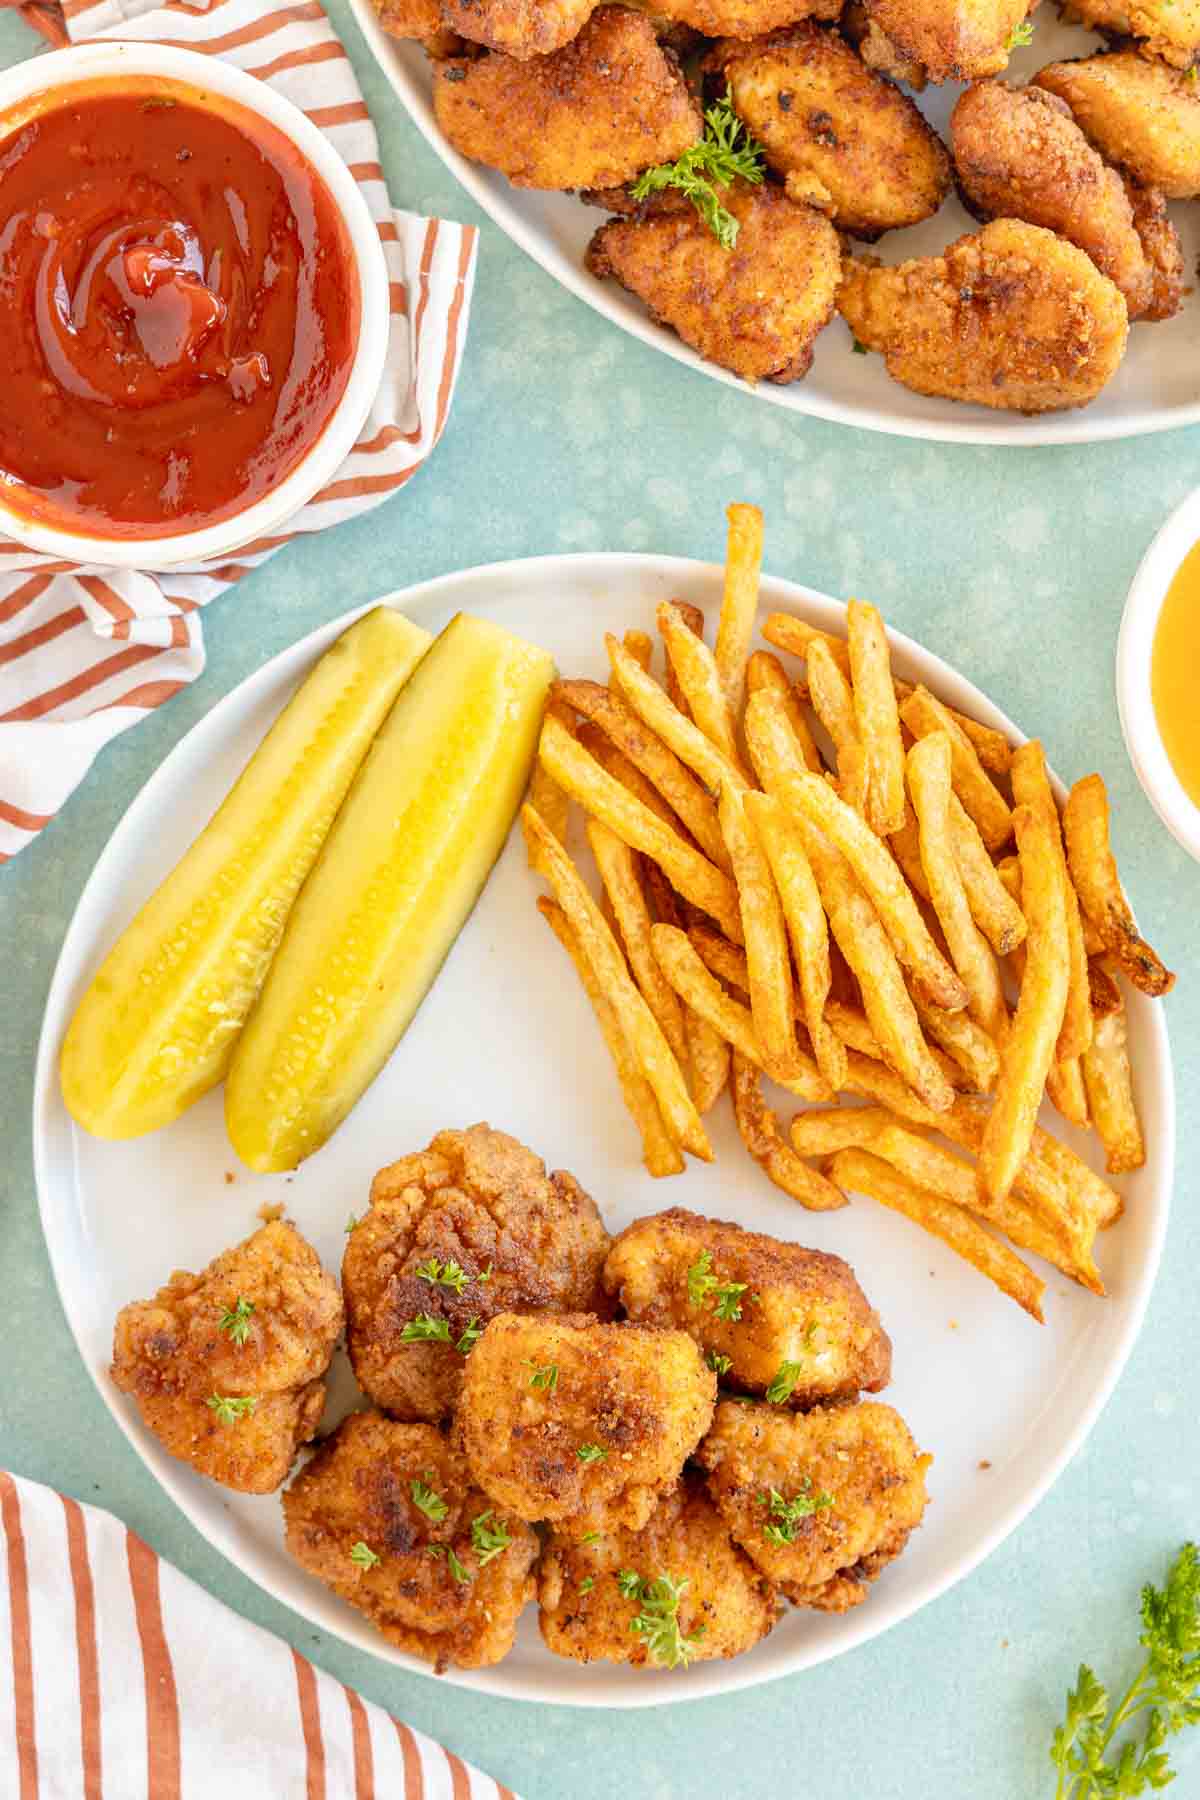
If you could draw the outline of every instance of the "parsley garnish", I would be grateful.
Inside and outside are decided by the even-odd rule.
[[[759,1496],[761,1502],[769,1507],[770,1519],[763,1525],[763,1537],[770,1542],[784,1546],[793,1542],[802,1519],[833,1506],[833,1497],[825,1492],[813,1494],[811,1479],[805,1476],[799,1492],[789,1501],[775,1488]]]
[[[735,1322],[741,1318],[742,1312],[740,1297],[745,1291],[748,1284],[730,1282],[717,1287],[714,1291],[714,1312],[716,1317],[722,1320]]]
[[[349,1552],[349,1559],[356,1565],[365,1569],[369,1569],[379,1564],[382,1559],[364,1541],[358,1540],[351,1548]]]
[[[732,1366],[732,1358],[724,1354],[711,1350],[707,1354],[706,1360],[709,1367],[720,1376],[726,1374]]]
[[[221,1423],[226,1425],[235,1423],[253,1413],[258,1403],[257,1396],[224,1396],[213,1393],[206,1401],[206,1405],[214,1412]]]
[[[480,1568],[484,1567],[493,1558],[508,1548],[512,1540],[504,1523],[490,1524],[494,1517],[493,1511],[489,1509],[474,1518],[471,1524],[471,1538]]]
[[[479,1325],[477,1317],[473,1315],[467,1326],[455,1345],[456,1352],[465,1357],[469,1355],[475,1344],[482,1334],[482,1329]]]
[[[578,1592],[581,1596],[585,1595],[591,1591],[595,1584],[595,1576],[589,1575],[578,1584]]]
[[[738,177],[756,186],[763,181],[762,151],[733,111],[729,93],[705,112],[705,136],[671,164],[657,165],[645,171],[634,184],[632,192],[635,201],[668,188],[678,189],[691,203],[723,248],[729,250],[735,245],[740,223],[720,201],[716,189],[725,188]]]
[[[255,1304],[238,1295],[234,1308],[223,1308],[219,1322],[219,1329],[227,1334],[235,1345],[240,1347],[246,1342],[251,1330],[249,1320],[255,1309]]]
[[[780,1366],[772,1382],[765,1392],[767,1401],[774,1404],[782,1404],[790,1398],[801,1373],[801,1364],[785,1360]]]
[[[405,1325],[401,1333],[402,1341],[409,1342],[434,1341],[451,1342],[449,1323],[444,1318],[436,1318],[421,1312]]]
[[[542,1365],[537,1364],[533,1359],[528,1359],[528,1364],[533,1370],[529,1383],[530,1388],[537,1390],[544,1390],[552,1392],[556,1389],[558,1380],[558,1366],[553,1363]]]
[[[1019,47],[1027,46],[1032,43],[1034,34],[1033,22],[1028,19],[1014,27],[1006,41],[1005,50],[1011,51]]]
[[[1049,1758],[1058,1772],[1055,1800],[1123,1800],[1165,1787],[1175,1778],[1164,1746],[1168,1737],[1188,1725],[1200,1724],[1200,1556],[1194,1543],[1184,1544],[1169,1570],[1163,1590],[1147,1584],[1142,1591],[1140,1641],[1147,1653],[1143,1664],[1117,1704],[1110,1708],[1109,1694],[1088,1665],[1080,1664],[1075,1687],[1068,1692],[1064,1723],[1055,1730]],[[1148,1714],[1141,1737],[1127,1738],[1109,1761],[1115,1736],[1139,1714]]]
[[[579,1539],[579,1543],[584,1545],[591,1544],[598,1541],[600,1536],[600,1531],[592,1530],[587,1532]]]
[[[457,1261],[451,1259],[443,1263],[436,1256],[432,1256],[424,1263],[418,1265],[415,1271],[417,1277],[432,1284],[439,1284],[451,1289],[457,1294],[461,1294],[469,1278]]]
[[[713,1273],[711,1253],[705,1249],[687,1272],[688,1298],[693,1305],[702,1305],[711,1295],[716,1317],[726,1321],[738,1321],[742,1313],[740,1297],[746,1290],[748,1283],[719,1283]]]
[[[852,339],[852,347],[853,353],[860,355],[868,355],[868,347],[856,338]]]
[[[447,1547],[447,1558],[449,1569],[455,1581],[461,1584],[468,1584],[472,1578],[470,1574],[456,1554],[452,1547]]]
[[[446,1516],[449,1509],[445,1500],[424,1481],[414,1478],[410,1483],[410,1491],[415,1504],[433,1523],[440,1523]],[[427,1476],[433,1472],[427,1471]]]
[[[622,1570],[617,1578],[623,1596],[638,1602],[641,1609],[630,1624],[630,1630],[644,1639],[651,1657],[662,1666],[671,1669],[688,1664],[705,1630],[703,1625],[686,1638],[681,1632],[678,1617],[679,1602],[689,1583],[687,1579],[677,1582],[667,1573],[652,1579],[643,1579],[631,1570]]]
[[[348,1235],[352,1233],[362,1221],[355,1215],[351,1213],[344,1228],[344,1232]]]
[[[578,1447],[577,1456],[580,1461],[586,1464],[592,1464],[605,1459],[608,1453],[605,1448],[597,1444],[589,1442]]]
[[[479,1283],[484,1284],[488,1282],[492,1279],[493,1271],[493,1265],[490,1261],[487,1268],[479,1272],[475,1278]]]

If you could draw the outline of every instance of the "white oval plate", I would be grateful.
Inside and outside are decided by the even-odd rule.
[[[1150,1292],[1166,1224],[1174,1129],[1173,1081],[1162,1011],[1133,994],[1128,1017],[1150,1161],[1123,1184],[1128,1210],[1099,1246],[1110,1298],[1102,1303],[1052,1274],[1042,1330],[971,1269],[904,1219],[862,1200],[835,1214],[804,1214],[746,1159],[724,1105],[711,1117],[717,1162],[662,1183],[647,1177],[588,1005],[534,906],[535,883],[515,832],[483,896],[406,1037],[344,1128],[293,1176],[253,1176],[240,1169],[225,1137],[219,1091],[156,1135],[106,1144],[75,1128],[61,1102],[55,1064],[65,1025],[102,953],[199,830],[313,659],[347,626],[347,617],[324,626],[250,676],[191,730],[148,782],[102,853],[70,925],[51,989],[40,1046],[35,1099],[35,1157],[43,1225],[64,1307],[89,1373],[136,1451],[200,1532],[249,1576],[318,1626],[403,1667],[428,1669],[390,1649],[363,1620],[290,1561],[283,1547],[279,1497],[241,1497],[208,1483],[165,1454],[107,1378],[113,1320],[122,1303],[151,1294],[175,1267],[196,1268],[255,1228],[257,1207],[280,1199],[331,1269],[339,1268],[346,1216],[362,1210],[374,1170],[446,1128],[487,1118],[580,1177],[615,1232],[639,1215],[680,1204],[847,1256],[895,1342],[895,1380],[886,1393],[935,1457],[927,1522],[859,1609],[841,1618],[792,1610],[752,1654],[666,1676],[556,1659],[542,1647],[531,1608],[511,1656],[496,1669],[444,1678],[510,1698],[628,1707],[729,1691],[819,1663],[876,1635],[957,1582],[1020,1522],[1081,1443],[1127,1359]],[[442,578],[395,597],[395,604],[435,631],[459,608],[488,616],[548,647],[564,671],[604,678],[603,631],[652,626],[655,602],[674,594],[715,610],[722,590],[719,569],[679,558],[584,554],[502,564]],[[1004,730],[1009,723],[967,682],[909,640],[894,636],[899,671]],[[844,629],[842,605],[775,578],[762,582],[766,606],[792,608],[824,628]],[[349,1409],[355,1390],[341,1358],[329,1418]]]
[[[916,395],[889,378],[879,355],[855,356],[846,324],[835,318],[818,339],[812,369],[804,380],[784,387],[764,381],[753,390],[757,397],[791,411],[890,434],[947,442],[1013,445],[1079,443],[1128,437],[1200,422],[1200,354],[1197,350],[1200,292],[1192,290],[1173,321],[1135,326],[1121,369],[1096,401],[1082,410],[1028,418]],[[611,322],[682,363],[728,385],[745,388],[739,379],[703,359],[668,329],[653,322],[640,302],[613,281],[600,282],[583,267],[584,248],[606,215],[569,195],[512,188],[503,176],[465,159],[446,142],[433,116],[429,65],[419,45],[390,38],[380,27],[370,0],[349,0],[357,22],[413,122],[481,208],[521,248],[569,290]],[[1043,7],[1035,14],[1036,43],[1013,53],[1006,79],[1022,83],[1051,61],[1087,54],[1102,41],[1082,28],[1064,25]],[[872,250],[888,263],[937,253],[963,233],[979,229],[954,193],[935,217],[908,231],[888,233]],[[947,84],[912,96],[942,137],[961,85]],[[1200,208],[1175,204],[1169,210],[1181,233],[1186,270],[1194,269],[1200,249]]]

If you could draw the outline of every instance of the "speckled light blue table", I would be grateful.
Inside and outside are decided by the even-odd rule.
[[[60,820],[0,876],[0,1082],[0,1463],[111,1508],[220,1598],[533,1800],[770,1800],[795,1793],[819,1800],[1037,1800],[1054,1789],[1045,1752],[1066,1683],[1082,1655],[1120,1680],[1135,1644],[1137,1588],[1200,1523],[1200,1443],[1195,1374],[1200,1226],[1194,1147],[1200,1137],[1200,872],[1168,838],[1142,797],[1122,748],[1112,687],[1112,651],[1126,584],[1144,547],[1170,507],[1200,478],[1198,431],[1099,447],[1021,452],[927,446],[792,418],[689,372],[621,334],[562,291],[482,218],[479,279],[459,395],[440,449],[400,498],[360,522],[277,558],[208,610],[206,676],[108,750]],[[1034,721],[1065,778],[1102,767],[1114,794],[1118,850],[1145,926],[1182,980],[1168,1007],[1180,1102],[1180,1163],[1165,1261],[1140,1345],[1087,1446],[1024,1526],[968,1581],[873,1644],[823,1668],[723,1700],[622,1715],[516,1705],[400,1674],[319,1634],[239,1575],[202,1541],[152,1481],[103,1408],[77,1359],[54,1290],[38,1223],[28,1137],[34,1046],[51,970],[78,894],[111,829],[169,748],[226,690],[305,631],[382,591],[477,562],[561,550],[624,547],[719,558],[725,501],[752,498],[767,510],[767,565],[830,592],[874,595],[893,622],[953,660],[1017,720]],[[332,4],[380,128],[386,169],[399,204],[473,220],[479,216],[394,102],[340,1]],[[16,17],[0,14],[0,62],[27,55],[34,41]],[[1179,1752],[1179,1796],[1200,1795],[1200,1741]]]

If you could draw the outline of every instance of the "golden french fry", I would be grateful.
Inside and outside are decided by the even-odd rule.
[[[826,1110],[814,1110],[796,1114],[791,1122],[790,1135],[793,1147],[803,1157],[827,1158],[842,1149],[867,1147],[879,1133],[891,1125],[901,1122],[895,1113],[883,1106],[840,1106]]]
[[[631,976],[622,953],[580,873],[536,812],[526,804],[521,811],[523,829],[536,848],[536,868],[554,891],[600,987],[613,1008],[640,1071],[653,1089],[668,1131],[679,1146],[707,1161],[712,1161],[712,1149],[687,1089],[685,1079],[665,1037]]]
[[[596,683],[585,681],[558,681],[554,690],[601,730],[662,795],[709,860],[729,874],[731,869],[714,803],[702,783],[619,695]]]
[[[690,720],[691,716],[690,708],[668,656],[666,660],[665,687],[669,698],[678,711]],[[704,616],[702,610],[693,604],[676,599],[672,604],[688,629],[697,637],[704,637]]]
[[[588,820],[587,835],[635,980],[685,1075],[688,1067],[688,1050],[680,1001],[662,973],[652,949],[650,937],[652,922],[639,876],[636,852],[598,820]]]
[[[1063,820],[1070,873],[1084,914],[1092,922],[1105,946],[1134,986],[1151,996],[1161,996],[1172,988],[1175,978],[1148,943],[1141,938],[1121,885],[1109,841],[1109,806],[1104,782],[1097,773],[1076,782],[1069,793]]]
[[[824,641],[817,637],[812,642],[807,660],[810,693],[813,706],[834,745],[837,769],[837,787],[845,802],[861,815],[868,804],[868,765],[866,748],[859,733],[851,687]]]
[[[1001,1051],[1001,1067],[994,1106],[987,1123],[979,1156],[980,1192],[995,1201],[1007,1196],[1029,1149],[1037,1113],[1064,1016],[1068,984],[1065,883],[1056,853],[1051,825],[1040,811],[1018,806],[1014,814],[1022,888],[1022,905],[1028,925],[1024,974],[1014,1020]]]
[[[694,723],[734,767],[740,767],[740,754],[737,747],[734,716],[725,693],[715,657],[702,638],[691,631],[670,601],[659,603],[656,616],[669,661],[688,703]]]
[[[863,1010],[838,1000],[830,999],[826,1008],[826,1016],[829,1024],[845,1050],[852,1050],[881,1062],[886,1061],[882,1048]],[[952,1089],[967,1089],[968,1081],[960,1066],[948,1055],[937,1049],[929,1048],[929,1054],[945,1080]]]
[[[726,700],[734,718],[740,714],[744,693],[746,661],[757,618],[760,573],[763,550],[763,514],[756,505],[735,502],[726,508],[728,527],[724,587],[716,640],[715,659]]]
[[[1123,1010],[1124,1004],[1117,981],[1098,959],[1090,958],[1088,966],[1090,1004],[1094,1021],[1116,1012]]]
[[[800,746],[806,765],[815,773],[824,774],[824,763],[812,735],[810,727],[799,698],[778,657],[767,651],[756,651],[750,656],[747,666],[747,693],[752,694],[764,688],[777,693],[787,712],[789,722]]]
[[[736,888],[729,878],[633,796],[628,789],[607,773],[551,715],[544,721],[538,754],[557,783],[633,848],[657,861],[680,893],[718,921],[727,934],[740,943],[741,927]]]
[[[685,1166],[682,1154],[665,1127],[656,1096],[637,1065],[614,1010],[603,991],[562,908],[546,896],[539,896],[536,905],[570,956],[595,1013],[617,1073],[625,1103],[642,1137],[644,1167],[653,1178],[681,1173]]]
[[[1002,733],[946,705],[946,711],[973,746],[982,766],[993,774],[1007,774],[1011,765],[1012,747]],[[915,690],[913,684],[897,679],[895,683],[897,702],[901,708]]]
[[[890,651],[882,617],[875,605],[854,598],[847,604],[848,646],[852,676],[853,700],[858,735],[865,752],[867,768],[867,820],[882,837],[901,828],[905,814],[905,766],[898,711],[890,663]]]
[[[1010,807],[985,770],[972,742],[947,708],[922,686],[917,686],[902,704],[899,714],[914,738],[920,739],[935,731],[944,730],[950,738],[952,753],[952,776],[954,789],[969,816],[974,820],[988,849],[995,852],[1012,837],[1012,817]]]
[[[1110,1174],[1122,1174],[1143,1166],[1145,1159],[1144,1137],[1136,1108],[1128,1049],[1125,1011],[1122,1004],[1118,1010],[1110,1011],[1096,1021],[1092,1043],[1082,1057],[1083,1074],[1092,1118],[1106,1154],[1106,1168]]]
[[[953,851],[973,918],[998,955],[1007,955],[1026,939],[1026,922],[1018,904],[1010,895],[989,854],[976,825],[952,790],[949,802],[949,822]]]
[[[788,1071],[796,1052],[792,972],[784,914],[769,863],[745,807],[743,791],[728,786],[721,795],[719,806],[720,822],[733,867],[737,886],[745,946],[751,1008],[755,1027],[770,1071]]]
[[[659,792],[626,757],[597,725],[585,721],[576,733],[577,740],[609,775],[626,787],[645,806],[673,831],[682,832],[684,828],[678,816]],[[647,867],[657,869],[657,864],[648,863]]]
[[[941,1130],[940,1120],[947,1115],[949,1108],[934,1112],[888,1065],[847,1048],[847,1073],[845,1091],[853,1093],[893,1112],[909,1123]]]
[[[939,951],[889,850],[856,812],[833,792],[829,785],[806,770],[789,771],[780,798],[824,834],[849,862],[856,878],[873,905],[899,959],[913,970],[932,1001],[952,1011],[965,1006],[967,995],[963,983]],[[778,738],[778,726],[768,712],[773,696],[755,695],[747,709],[747,738]],[[767,716],[755,717],[760,706]]]
[[[846,1196],[832,1182],[806,1163],[782,1137],[776,1117],[762,1097],[760,1071],[736,1050],[733,1054],[732,1090],[735,1119],[745,1147],[773,1183],[810,1210],[833,1210],[846,1205]]]
[[[824,643],[843,674],[849,678],[850,672],[849,650],[845,639],[822,631],[793,615],[777,612],[769,614],[762,628],[763,637],[776,647],[806,660],[812,643],[819,640]]]
[[[661,687],[629,655],[610,633],[605,640],[611,666],[621,693],[633,710],[699,778],[712,794],[718,794],[728,782],[744,787],[750,785],[739,765],[730,761],[702,731],[670,699]]]
[[[914,894],[929,902],[930,897],[928,885],[920,859],[919,832],[916,816],[906,796],[904,820],[900,828],[889,835],[888,842],[894,856]]]
[[[982,1273],[1040,1323],[1044,1322],[1040,1302],[1046,1286],[1008,1246],[1000,1242],[969,1212],[912,1181],[869,1150],[848,1149],[833,1156],[830,1172],[838,1185],[863,1194],[908,1217],[940,1239]]]
[[[1096,1230],[1118,1217],[1122,1203],[1117,1193],[1080,1158],[1040,1126],[1035,1126],[1028,1152],[1014,1180],[1012,1196],[1022,1201],[1048,1229],[1061,1229],[1068,1233],[1074,1253],[1081,1264],[1089,1260]],[[950,1140],[977,1155],[981,1150],[992,1102],[959,1097],[951,1111],[939,1119],[938,1129]]]
[[[1055,1108],[1064,1119],[1084,1129],[1091,1123],[1081,1059],[1074,1057],[1052,1062],[1046,1078],[1046,1094]]]
[[[641,630],[631,629],[624,632],[623,645],[627,652],[648,672],[651,666],[653,646],[651,637]]]
[[[999,1072],[999,1053],[993,1039],[964,1011],[948,1012],[914,995],[914,1004],[925,1035],[940,1047],[958,1066],[979,1093],[988,1093],[993,1089]]]
[[[540,761],[535,761],[527,791],[527,799],[543,819],[560,843],[565,843],[567,834],[569,811],[569,798],[553,779]]]
[[[669,981],[684,1001],[759,1069],[765,1069],[765,1054],[748,1008],[732,998],[708,969],[697,950],[683,931],[671,926],[655,924],[651,932],[654,951]],[[833,1100],[833,1093],[814,1063],[798,1048],[787,1071],[771,1071],[772,1079],[802,1099],[821,1102]]]
[[[1069,982],[1067,1003],[1056,1052],[1059,1061],[1067,1061],[1081,1055],[1091,1041],[1092,1025],[1086,951],[1084,947],[1081,916],[1078,898],[1068,871],[1058,810],[1050,784],[1042,746],[1037,740],[1030,740],[1014,752],[1011,769],[1014,802],[1040,809],[1048,823],[1063,877],[1067,916]]]
[[[688,1050],[687,1070],[693,1099],[702,1117],[710,1110],[725,1088],[729,1076],[730,1050],[727,1041],[685,1003],[681,1003]],[[680,927],[681,917],[678,899],[658,864],[643,860],[643,876],[656,921]],[[727,941],[714,931],[713,936],[723,943]]]
[[[845,1055],[840,1040],[824,1016],[831,985],[828,924],[812,868],[797,834],[788,830],[781,803],[772,796],[750,792],[744,796],[744,805],[765,851],[779,894],[799,978],[801,1010],[818,1066],[836,1092],[843,1086],[846,1072]]]
[[[921,858],[934,910],[943,932],[955,967],[968,992],[967,1012],[995,1040],[1001,1040],[1007,1027],[1007,1012],[1000,971],[995,954],[974,921],[954,850],[949,809],[951,795],[951,745],[947,734],[937,731],[914,743],[907,756],[908,787],[918,820]]]

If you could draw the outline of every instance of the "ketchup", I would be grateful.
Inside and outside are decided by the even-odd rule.
[[[189,530],[233,516],[277,486],[319,438],[345,389],[359,336],[360,296],[348,233],[324,181],[282,132],[235,103],[165,79],[99,80],[38,98],[40,110],[0,123],[0,489],[6,505],[32,521],[116,539],[150,538]]]

